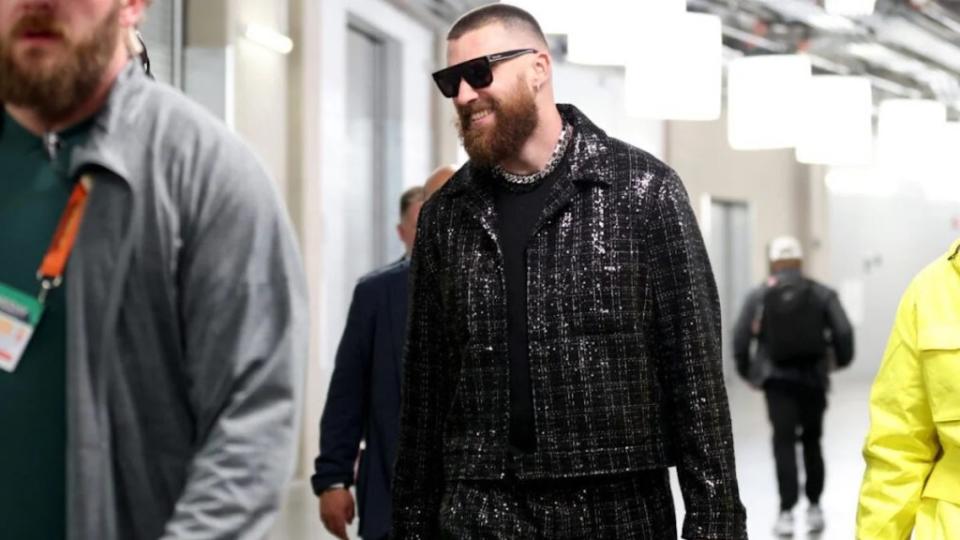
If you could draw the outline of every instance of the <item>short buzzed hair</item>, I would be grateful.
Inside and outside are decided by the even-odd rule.
[[[518,7],[507,4],[498,3],[480,7],[470,11],[457,20],[449,31],[447,37],[448,41],[455,40],[472,31],[498,22],[511,30],[524,32],[536,38],[546,46],[547,40],[537,20],[528,12]]]
[[[423,187],[418,186],[407,189],[401,196],[400,201],[400,216],[402,220],[405,217],[407,212],[412,205],[419,202],[423,202],[425,197],[425,191]]]

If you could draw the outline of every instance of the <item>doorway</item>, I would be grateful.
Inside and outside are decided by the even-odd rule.
[[[729,381],[735,374],[732,346],[732,336],[734,325],[744,301],[754,284],[751,269],[752,255],[751,251],[752,239],[751,223],[749,207],[746,202],[710,198],[709,231],[707,245],[720,299],[723,343],[723,366],[725,378]]]

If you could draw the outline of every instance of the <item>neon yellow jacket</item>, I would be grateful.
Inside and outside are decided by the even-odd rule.
[[[907,539],[913,529],[922,498],[960,506],[960,255],[954,256],[960,249],[958,241],[948,254],[931,264],[916,277],[903,296],[883,361],[871,392],[870,403],[871,426],[863,452],[867,466],[861,491],[857,519],[857,538],[863,540]],[[945,525],[960,538],[960,522]]]

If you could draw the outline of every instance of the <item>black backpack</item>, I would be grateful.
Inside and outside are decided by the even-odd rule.
[[[760,340],[765,344],[766,350],[775,365],[790,367],[808,367],[813,365],[825,356],[828,345],[824,332],[827,325],[826,308],[816,296],[812,282],[806,279],[798,281],[778,284],[768,287],[764,294],[762,316],[760,323]]]

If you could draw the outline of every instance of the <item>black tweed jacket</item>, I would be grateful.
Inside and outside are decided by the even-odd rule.
[[[573,106],[559,105],[560,113],[576,130],[563,169],[530,240],[527,253],[529,355],[535,418],[536,452],[520,457],[508,450],[509,379],[504,275],[489,172],[468,164],[422,208],[412,264],[412,300],[403,376],[401,430],[394,485],[394,533],[397,538],[431,538],[434,534],[445,481],[461,479],[502,479],[509,469],[522,479],[594,476],[677,466],[686,508],[684,538],[745,539],[745,512],[739,498],[728,404],[722,376],[719,302],[711,268],[685,189],[675,172],[651,155],[606,135]]]

